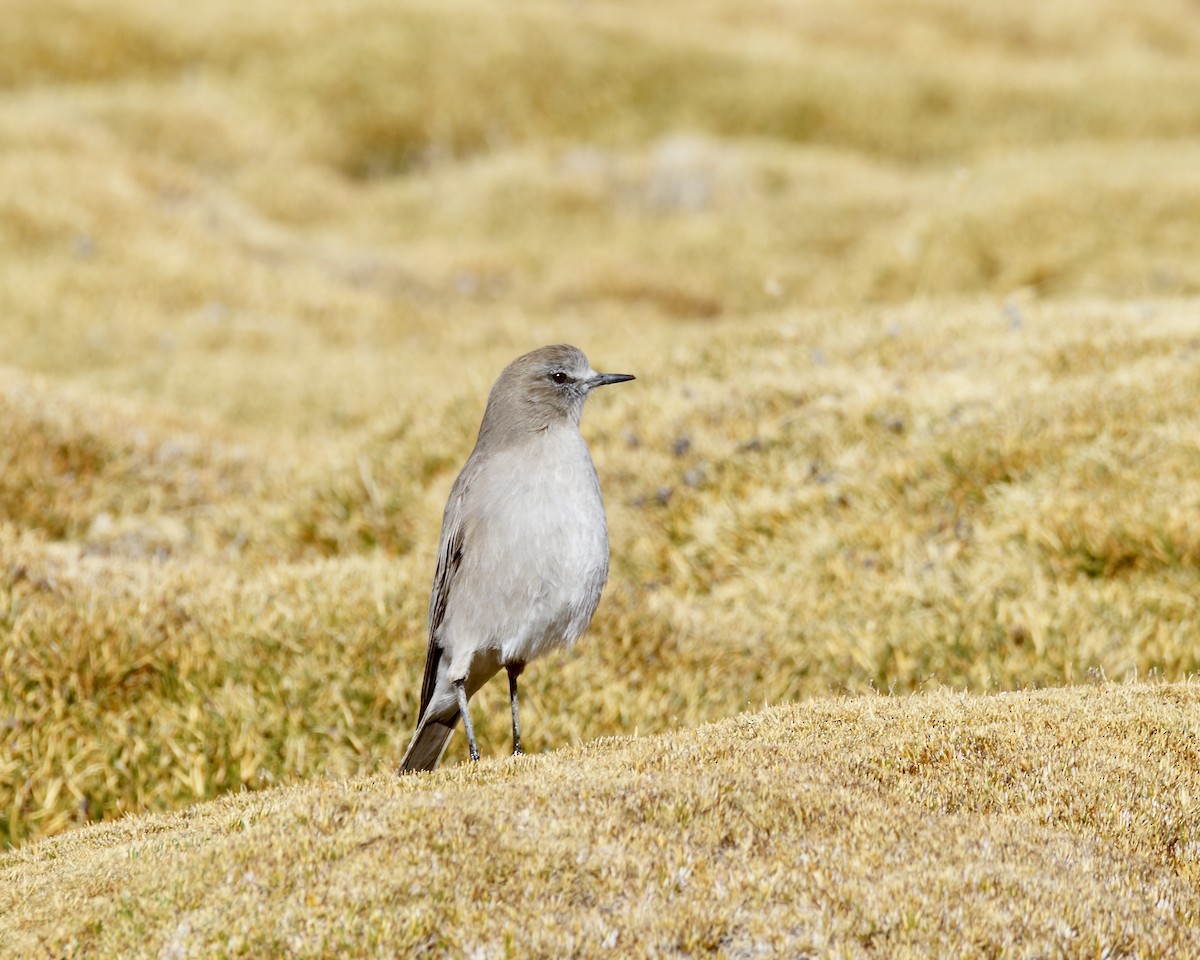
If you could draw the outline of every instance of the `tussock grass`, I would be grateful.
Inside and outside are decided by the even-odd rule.
[[[576,653],[530,671],[527,686],[534,749],[636,729],[649,732],[697,724],[758,704],[831,690],[914,689],[930,681],[978,690],[1076,682],[1092,674],[1185,676],[1197,670],[1200,472],[1195,399],[1200,392],[1190,306],[1124,307],[1079,304],[1028,307],[1018,330],[997,306],[907,307],[859,316],[852,327],[837,315],[789,314],[707,325],[703,338],[633,362],[657,415],[630,391],[595,406],[586,423],[606,489],[615,550],[613,578],[592,633]],[[443,414],[326,443],[318,462],[228,458],[222,435],[176,441],[169,424],[148,423],[136,444],[117,413],[82,430],[65,402],[57,420],[25,407],[27,438],[10,453],[4,547],[7,745],[5,826],[14,841],[111,812],[172,806],[227,790],[317,774],[386,769],[402,749],[412,723],[422,661],[424,611],[442,501],[471,436],[485,382],[470,405],[455,398]],[[477,724],[485,750],[506,749],[506,714],[499,689],[482,693]],[[48,449],[91,456],[88,482],[58,481]],[[57,512],[27,491],[71,504]],[[64,537],[53,540],[51,520],[61,515]]]
[[[529,747],[576,752],[440,776],[446,810],[483,836],[501,815],[488,783],[580,793],[616,804],[625,766],[702,748],[703,724],[795,698],[946,687],[974,694],[1156,675],[1172,684],[1004,697],[828,700],[728,722],[725,731],[760,731],[810,773],[818,755],[857,760],[770,785],[741,752],[702,754],[729,780],[761,791],[762,870],[738,875],[720,844],[672,833],[669,872],[636,830],[596,844],[619,862],[604,884],[709,870],[698,890],[737,889],[738,918],[700,898],[673,914],[647,893],[609,926],[530,930],[523,946],[550,952],[638,942],[666,949],[971,952],[916,889],[960,897],[982,945],[1021,944],[1006,897],[1030,904],[1028,941],[1086,953],[1094,943],[1151,954],[1183,949],[1194,904],[1171,884],[1194,881],[1193,804],[1179,793],[1174,847],[1138,818],[1179,784],[1148,760],[1161,739],[1132,716],[1142,709],[1172,737],[1194,726],[1188,678],[1200,668],[1200,114],[1200,19],[1180,2],[971,5],[956,1],[773,4],[482,3],[213,4],[169,11],[141,0],[107,3],[10,3],[0,58],[0,828],[21,897],[94,862],[86,847],[176,822],[154,816],[242,789],[278,791],[199,809],[193,818],[370,796],[414,850],[430,843],[426,781],[384,783],[414,723],[427,593],[442,506],[497,371],[517,353],[556,339],[579,343],[598,366],[636,373],[636,385],[595,400],[584,421],[609,505],[614,570],[594,627],[573,655],[530,668],[524,682]],[[147,908],[130,892],[53,933],[65,901],[30,899],[19,942],[119,953],[138,930],[160,949],[203,952],[240,879],[210,902],[196,884],[222,850],[178,834],[199,859],[153,877]],[[370,950],[377,909],[329,899],[312,904],[313,938],[254,920],[306,902],[291,879],[246,909],[245,949]],[[803,891],[782,879],[781,855],[828,819],[827,866],[851,848],[865,866]],[[1126,808],[1102,785],[1087,808],[1071,805],[1072,762],[1105,771],[1109,717],[1142,793]],[[463,893],[431,880],[419,915],[385,942],[469,949],[465,898],[442,935],[434,913]],[[904,721],[904,774],[836,739],[878,706]],[[956,799],[909,796],[925,773],[959,754],[979,760]],[[500,688],[482,691],[475,721],[485,754],[507,749],[506,710]],[[1150,861],[1169,910],[1156,933],[1125,882]],[[849,839],[861,788],[897,857]],[[321,874],[302,843],[291,860],[271,846],[280,878]],[[479,885],[521,869],[515,846],[480,866]],[[869,908],[871,875],[913,909]],[[581,743],[637,731],[676,738],[583,748]],[[666,798],[706,831],[717,807]],[[135,813],[137,820],[53,839],[68,828]],[[1083,884],[1085,866],[1103,862],[1110,887]],[[353,872],[353,856],[333,846],[318,854]],[[1073,939],[1044,912],[1063,900]],[[587,836],[586,822],[564,817],[560,837]],[[162,922],[197,903],[188,931]],[[997,870],[978,874],[992,849],[1009,850]],[[1053,887],[1066,862],[1080,883]]]
[[[937,692],[909,697],[828,698],[744,715],[660,737],[612,738],[546,756],[486,761],[405,779],[388,776],[314,782],[222,799],[178,814],[133,818],[78,831],[0,857],[0,936],[15,954],[89,957],[434,954],[611,956],[811,954],[841,956],[1015,955],[1190,955],[1200,948],[1200,841],[1198,837],[1200,698],[1193,684],[1106,685],[981,697]]]

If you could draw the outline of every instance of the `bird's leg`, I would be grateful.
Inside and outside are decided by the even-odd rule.
[[[518,755],[523,753],[520,736],[520,731],[518,713],[518,703],[517,680],[525,667],[525,663],[515,663],[506,666],[508,674],[512,723],[513,745],[513,755]]]
[[[468,743],[470,757],[471,761],[478,761],[480,758],[472,722],[469,715],[467,695],[465,689],[465,679],[454,681],[454,687],[460,713],[463,719]]]

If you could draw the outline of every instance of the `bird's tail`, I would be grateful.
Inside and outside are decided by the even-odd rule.
[[[422,720],[417,729],[398,770],[399,773],[433,770],[439,765],[455,727],[459,715],[455,714],[445,722],[427,717]]]

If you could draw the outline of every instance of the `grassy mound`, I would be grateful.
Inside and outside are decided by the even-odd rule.
[[[636,729],[648,732],[713,720],[756,704],[832,690],[914,689],[929,681],[980,690],[1152,673],[1179,678],[1197,670],[1195,597],[1200,586],[1198,375],[1190,307],[1123,308],[1079,304],[1025,307],[1017,330],[997,306],[915,307],[860,314],[853,325],[834,314],[783,315],[706,325],[703,337],[633,363],[656,417],[633,391],[598,402],[586,421],[607,494],[614,547],[614,576],[593,629],[575,653],[528,671],[531,746],[538,749]],[[5,477],[31,477],[7,501],[15,519],[0,527],[5,711],[2,824],[13,842],[126,810],[170,808],[225,791],[303,777],[387,769],[402,750],[414,718],[424,646],[423,620],[442,501],[473,430],[457,391],[442,416],[324,442],[309,463],[298,439],[284,458],[221,459],[220,447],[195,441],[189,454],[166,458],[171,433],[129,440],[128,424],[29,414]],[[505,749],[507,731],[500,687],[482,693],[477,724],[484,749]],[[68,463],[95,457],[86,479],[55,481],[53,449]],[[70,507],[32,508],[33,493]]]
[[[2,947],[56,953],[371,952],[377,944],[537,951],[940,952],[1195,953],[1195,701],[1188,679],[1200,669],[1200,113],[1200,18],[1174,0],[976,6],[959,0],[781,4],[484,3],[217,3],[169,10],[145,0],[14,2],[0,39],[0,843],[6,845]],[[610,510],[613,572],[594,627],[572,656],[532,666],[525,679],[528,746],[560,753],[395,784],[388,778],[413,725],[439,516],[496,372],[517,353],[561,339],[639,381],[592,402],[584,422]],[[884,690],[1008,691],[1154,676],[1168,682],[1011,696],[819,699]],[[491,930],[473,922],[477,896],[512,877],[537,892],[531,916],[500,911]],[[475,722],[486,755],[507,749],[504,690],[482,692]],[[636,732],[669,738],[580,745]]]
[[[1200,694],[1194,684],[1145,684],[982,696],[933,693],[908,697],[834,698],[780,707],[658,737],[610,739],[554,754],[451,768],[429,775],[316,782],[222,799],[179,814],[137,817],[70,833],[0,857],[0,939],[14,955],[121,957],[460,955],[613,956],[806,954],[905,957],[937,955],[1190,955],[1200,948],[1200,755]]]

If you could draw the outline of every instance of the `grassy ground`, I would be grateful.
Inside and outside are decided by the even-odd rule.
[[[636,373],[638,382],[593,400],[584,421],[609,506],[614,569],[595,624],[576,652],[526,671],[527,747],[543,752],[615,735],[673,732],[654,749],[686,751],[698,725],[802,697],[945,688],[980,693],[1152,676],[1182,684],[1200,665],[1200,204],[1200,16],[1183,2],[972,5],[959,1],[775,4],[479,3],[212,4],[168,11],[145,1],[11,3],[0,43],[0,841],[23,850],[1,862],[35,886],[47,853],[140,829],[141,818],[52,846],[26,844],[96,820],[174,810],[226,793],[284,787],[246,805],[366,789],[419,808],[422,786],[301,785],[391,771],[412,729],[424,649],[423,624],[442,505],[497,371],[516,354],[556,339],[578,343],[598,367]],[[1017,736],[1047,702],[1070,730],[1192,688],[1154,685],[1141,694],[1069,691],[1057,699],[894,700],[914,731],[951,701],[999,736]],[[853,953],[861,888],[846,880],[819,941]],[[507,746],[503,689],[482,693],[475,721],[486,754]],[[1081,811],[1073,836],[1136,851],[1140,833]],[[934,890],[947,861],[892,861],[895,882]],[[640,742],[611,754],[578,781],[599,795]],[[994,888],[1030,891],[1033,881],[1014,854]],[[791,831],[795,804],[771,801],[767,831]],[[1103,937],[1092,886],[1069,904]],[[991,921],[972,914],[983,944],[1000,943],[1001,892]],[[757,775],[737,754],[718,761],[734,783]],[[1183,800],[1180,849],[1195,841],[1196,809]],[[202,896],[184,872],[159,878],[183,898]],[[530,790],[555,759],[513,766]],[[815,700],[806,710],[867,710],[868,701]],[[1081,740],[1079,763],[1103,764],[1106,743]],[[1157,949],[1135,910],[1129,941]],[[795,717],[766,713],[781,743]],[[455,791],[463,810],[498,809]],[[318,869],[299,846],[295,869]],[[517,869],[503,847],[493,869]]]
[[[1200,949],[1200,844],[1194,830],[1200,802],[1200,690],[1193,684],[1089,687],[989,696],[936,693],[906,697],[829,698],[756,712],[660,737],[609,739],[543,756],[452,767],[430,776],[318,780],[261,794],[238,794],[176,814],[138,817],[66,834],[0,858],[0,939],[13,956],[95,957],[372,956],[690,956],[1190,956]]]

